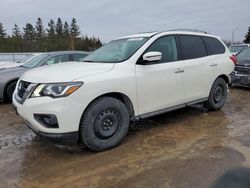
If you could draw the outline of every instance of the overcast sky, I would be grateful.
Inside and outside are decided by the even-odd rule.
[[[81,29],[82,34],[99,37],[103,42],[107,42],[113,39],[121,36],[145,31],[166,30],[178,28],[184,28],[204,30],[210,33],[218,35],[224,39],[228,40],[232,40],[232,31],[235,30],[235,40],[242,41],[250,24],[250,0],[153,0],[89,0],[87,1],[81,0],[0,0],[0,21],[10,34],[15,23],[21,28],[28,22],[35,24],[38,17],[42,18],[43,22],[46,27],[50,18],[55,20],[59,17],[64,21],[70,22],[72,17],[75,17]]]

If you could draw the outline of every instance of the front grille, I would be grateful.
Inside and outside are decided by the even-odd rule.
[[[17,92],[15,96],[15,98],[19,103],[23,104],[26,99],[33,91],[37,85],[38,84],[34,84],[20,80],[17,87]]]
[[[17,95],[22,99],[27,89],[30,84],[29,82],[20,81],[17,88]]]
[[[250,67],[241,66],[237,66],[236,65],[235,70],[237,73],[246,74],[250,74]]]

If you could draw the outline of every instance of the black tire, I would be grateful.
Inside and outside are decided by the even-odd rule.
[[[110,149],[120,144],[123,139],[126,135],[128,131],[130,122],[129,112],[126,106],[120,101],[114,98],[110,97],[101,97],[94,101],[86,110],[83,115],[81,119],[80,125],[80,129],[79,129],[82,141],[87,147],[94,151],[102,151]]]
[[[10,103],[12,100],[12,96],[16,86],[17,82],[15,81],[13,82],[11,82],[11,83],[7,85],[5,92],[6,96],[6,98]]]
[[[213,111],[221,109],[224,105],[227,97],[227,88],[228,90],[227,84],[224,79],[220,78],[217,78],[213,84],[210,92],[208,100],[204,105],[208,110]]]

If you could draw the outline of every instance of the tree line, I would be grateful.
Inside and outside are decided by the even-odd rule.
[[[11,35],[8,35],[5,30],[2,23],[0,23],[0,52],[45,52],[49,51],[72,50],[77,50],[92,51],[102,46],[100,39],[95,37],[82,36],[80,29],[75,18],[72,18],[70,25],[67,21],[63,22],[59,16],[56,22],[52,19],[48,22],[47,27],[44,26],[41,18],[38,18],[35,25],[33,25],[30,23],[26,23],[24,27],[21,30],[17,24],[15,24]]]
[[[248,43],[250,43],[250,27],[248,27],[248,31],[246,35],[245,34],[245,38],[243,42]]]

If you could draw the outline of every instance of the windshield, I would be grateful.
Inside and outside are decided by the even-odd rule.
[[[239,52],[248,47],[245,45],[240,45],[238,46],[229,46],[230,53],[231,52]]]
[[[237,55],[237,59],[240,60],[250,60],[250,48],[248,48],[242,51]]]
[[[19,61],[15,62],[18,63],[25,63],[25,62],[35,56],[33,55],[29,55]]]
[[[142,37],[138,38],[132,38],[120,39],[112,41],[94,52],[83,59],[83,61],[88,62],[97,62],[110,63],[114,63],[121,62],[126,60],[132,56],[148,39],[149,38]]]
[[[38,55],[32,58],[22,65],[24,67],[29,68],[33,68],[38,64],[45,58],[49,55],[45,54],[41,54],[39,55]]]

